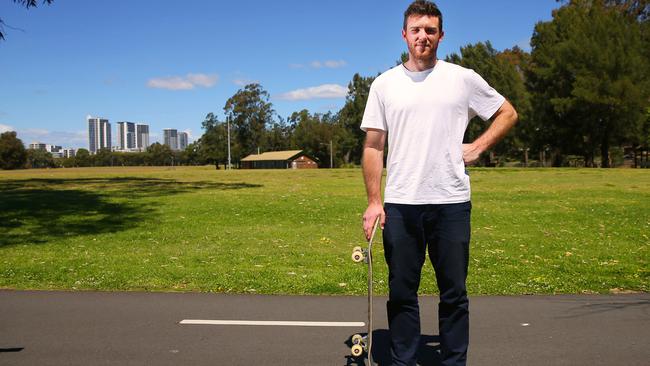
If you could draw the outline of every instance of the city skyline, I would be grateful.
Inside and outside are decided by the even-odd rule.
[[[224,120],[223,108],[227,100],[246,84],[257,82],[269,93],[276,115],[285,118],[305,108],[312,113],[337,112],[344,104],[348,85],[354,74],[373,76],[392,67],[406,48],[401,37],[402,14],[411,1],[376,1],[288,2],[272,3],[252,0],[251,6],[243,7],[238,3],[198,1],[191,6],[181,2],[161,2],[154,7],[146,2],[91,2],[71,0],[27,10],[10,2],[0,4],[4,21],[25,31],[6,30],[6,40],[1,43],[0,105],[0,132],[14,130],[25,144],[37,141],[86,149],[87,129],[79,123],[88,114],[101,116],[114,121],[148,121],[151,142],[162,142],[162,129],[171,126],[187,133],[192,141],[202,135],[201,124],[207,113],[214,112],[219,120]],[[438,0],[445,18],[445,35],[438,52],[440,59],[459,51],[461,46],[489,40],[498,51],[516,46],[530,51],[529,42],[536,22],[550,19],[552,10],[562,5],[553,0],[527,2],[504,0],[477,3],[473,6],[449,0]],[[314,27],[314,16],[325,22]],[[122,16],[125,6],[129,9],[129,17]]]

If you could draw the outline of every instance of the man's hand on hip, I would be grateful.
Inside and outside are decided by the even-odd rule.
[[[479,159],[481,152],[474,144],[464,144],[462,145],[463,153],[463,158],[465,165],[470,165],[474,163]]]
[[[369,240],[371,236],[375,221],[379,217],[380,221],[379,224],[382,230],[384,228],[385,220],[385,213],[382,204],[369,204],[363,216],[363,229],[367,240]]]

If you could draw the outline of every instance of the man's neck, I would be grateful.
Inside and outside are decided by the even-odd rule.
[[[428,70],[432,68],[436,65],[437,61],[437,57],[434,56],[432,59],[422,60],[424,59],[416,59],[410,56],[409,59],[404,65],[409,71],[418,72]]]

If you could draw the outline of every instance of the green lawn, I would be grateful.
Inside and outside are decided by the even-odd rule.
[[[0,287],[20,289],[67,289],[225,292],[279,294],[365,294],[365,266],[351,262],[351,248],[362,243],[361,216],[366,204],[361,170],[261,171],[216,171],[211,167],[144,168],[140,167],[7,171],[0,171]],[[474,210],[469,282],[470,294],[601,293],[628,291],[650,291],[649,247],[650,243],[650,171],[627,169],[471,169]],[[378,244],[376,255],[377,291],[386,294],[384,253]],[[433,271],[427,261],[420,293],[437,293]]]

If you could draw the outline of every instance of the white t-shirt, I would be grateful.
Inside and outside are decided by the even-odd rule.
[[[434,68],[420,72],[411,72],[400,64],[377,77],[371,86],[361,126],[364,131],[370,128],[387,131],[388,145],[387,174],[384,201],[388,203],[415,204],[434,204],[457,203],[469,201],[471,196],[469,177],[466,173],[462,155],[462,143],[465,131],[470,119],[477,115],[484,120],[489,119],[506,100],[474,71],[438,59]]]

